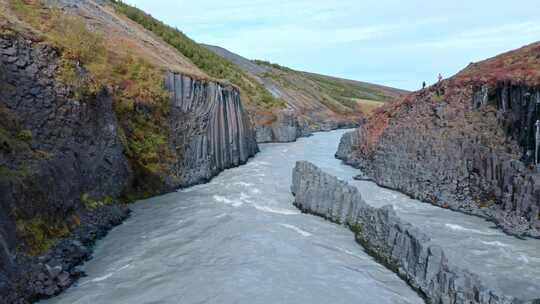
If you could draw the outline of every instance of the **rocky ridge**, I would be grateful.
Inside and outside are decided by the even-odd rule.
[[[436,85],[410,95],[399,102],[379,109],[365,125],[343,137],[336,156],[349,164],[362,169],[363,173],[380,185],[401,191],[413,197],[442,207],[483,217],[494,222],[508,233],[520,236],[540,237],[540,176],[535,165],[536,143],[536,122],[540,117],[538,107],[540,100],[539,86],[540,78],[540,44],[536,43],[525,47],[470,66],[455,76]]]
[[[483,284],[478,276],[466,270],[458,268],[446,256],[442,248],[436,244],[424,233],[399,218],[391,205],[380,208],[371,207],[364,202],[357,188],[323,172],[313,164],[303,161],[298,161],[293,171],[293,178],[291,190],[295,198],[295,206],[305,212],[323,217],[333,222],[347,226],[354,232],[357,242],[379,261],[395,272],[405,280],[425,298],[428,303],[527,303],[506,295]]]

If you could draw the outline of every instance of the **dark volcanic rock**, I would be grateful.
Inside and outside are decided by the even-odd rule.
[[[36,46],[20,37],[2,36],[0,40],[0,127],[0,167],[2,175],[0,179],[0,274],[0,293],[6,301],[15,303],[17,299],[30,299],[53,294],[69,285],[71,280],[64,270],[73,267],[61,268],[57,266],[46,267],[44,280],[30,288],[28,284],[34,284],[27,278],[33,275],[31,264],[16,254],[17,247],[25,248],[16,227],[41,230],[40,226],[63,222],[62,227],[73,224],[81,209],[81,198],[83,194],[94,198],[117,197],[123,190],[128,180],[130,172],[118,131],[118,123],[112,108],[112,98],[105,90],[94,97],[78,100],[68,88],[55,81],[57,54],[52,48],[42,45]],[[109,225],[92,224],[92,230],[101,231]],[[86,223],[81,217],[80,222],[82,228]],[[63,263],[70,259],[66,253],[67,260],[59,258]]]
[[[539,88],[499,83],[493,86],[483,85],[470,87],[448,81],[435,88],[417,93],[393,108],[381,113],[367,124],[343,137],[336,156],[349,164],[359,168],[368,176],[383,186],[399,190],[413,197],[440,206],[484,217],[495,222],[505,231],[510,234],[540,237],[540,175],[534,165],[535,145],[535,123],[540,117],[537,104],[540,99]],[[446,90],[446,95],[436,96]]]
[[[35,43],[15,34],[0,36],[0,303],[26,303],[57,294],[72,284],[82,274],[75,268],[90,257],[92,244],[114,226],[120,224],[128,214],[127,208],[117,203],[119,197],[129,191],[137,179],[135,169],[125,156],[125,132],[113,109],[113,98],[106,88],[95,95],[76,94],[74,90],[56,80],[59,55],[56,50],[44,44]],[[243,164],[258,151],[255,134],[240,99],[239,91],[234,87],[210,81],[193,79],[188,76],[168,73],[165,80],[166,87],[171,91],[168,140],[171,148],[176,154],[166,176],[148,177],[149,181],[157,184],[157,193],[206,181],[225,169]],[[79,78],[85,77],[85,69],[81,66]],[[41,254],[45,251],[43,255],[35,257],[28,254]]]
[[[356,239],[367,251],[409,283],[414,288],[427,298],[428,303],[454,303],[458,304],[479,303],[491,304],[504,303],[526,303],[517,299],[503,295],[500,291],[492,289],[482,283],[478,276],[456,266],[448,259],[440,246],[436,244],[426,235],[413,226],[401,220],[391,206],[376,208],[370,206],[365,203],[356,187],[351,186],[335,177],[325,173],[311,163],[302,161],[297,163],[293,171],[293,182],[291,190],[295,196],[295,206],[305,212],[321,216],[331,221],[348,226],[355,234]]]
[[[287,110],[282,110],[277,113],[275,121],[269,124],[256,126],[257,142],[261,143],[278,142],[294,142],[297,138],[311,135],[311,132],[305,124],[301,124],[297,116],[293,111]]]
[[[240,98],[240,93],[236,88],[209,81],[196,80],[184,75],[168,73],[166,80],[166,87],[172,94],[172,111],[169,118],[173,132],[171,140],[180,161],[175,166],[175,170],[180,177],[180,186],[184,187],[207,181],[223,170],[243,164],[252,156],[258,152],[255,132],[252,127],[249,118],[243,108]]]

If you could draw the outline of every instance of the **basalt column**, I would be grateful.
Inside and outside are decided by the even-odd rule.
[[[239,91],[235,87],[211,81],[193,79],[185,75],[169,73],[166,78],[166,87],[171,93],[172,109],[170,117],[171,128],[171,143],[176,151],[179,161],[175,168],[176,172],[181,178],[181,186],[187,186],[206,181],[224,169],[240,165],[244,163],[258,151],[255,134],[248,116],[243,108]]]

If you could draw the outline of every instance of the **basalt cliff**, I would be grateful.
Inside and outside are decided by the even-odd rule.
[[[301,109],[277,95],[250,73],[195,42],[178,30],[167,25],[138,9],[116,0],[0,0],[0,303],[29,303],[58,294],[82,275],[77,266],[90,258],[93,244],[129,216],[128,203],[207,181],[225,169],[243,164],[259,150],[257,142],[292,141],[313,131],[357,125],[364,118],[358,110],[350,111],[347,121],[325,110],[317,112],[317,120],[303,119],[301,113],[309,108],[309,97]],[[355,107],[358,101],[346,99]]]
[[[424,297],[427,303],[488,304],[535,303],[539,300],[524,300],[511,296],[483,283],[479,275],[457,266],[458,261],[448,258],[443,248],[422,231],[401,219],[391,205],[375,208],[365,202],[357,188],[324,172],[309,162],[299,161],[293,171],[293,178],[291,190],[295,196],[295,206],[305,212],[320,216],[330,221],[348,226],[355,235],[355,239],[370,254],[406,281]]]
[[[91,247],[96,240],[128,216],[129,211],[124,204],[136,199],[207,181],[224,169],[243,164],[258,151],[254,129],[242,103],[240,89],[230,84],[217,81],[185,69],[169,70],[157,68],[147,57],[134,55],[119,62],[109,52],[107,41],[87,30],[87,25],[73,17],[82,11],[93,12],[104,27],[117,17],[110,9],[89,1],[63,9],[13,1],[1,3],[3,11],[11,13],[2,25],[0,38],[0,303],[26,303],[54,295],[66,288],[81,274],[75,267],[90,257]],[[50,18],[63,18],[45,33],[34,23],[30,12],[21,9],[35,10]],[[82,50],[70,49],[69,39],[97,39],[91,43],[102,46],[87,57]],[[178,67],[183,64],[181,55],[176,55]],[[74,36],[68,31],[73,29],[81,31]]]
[[[411,94],[397,102],[378,109],[366,124],[343,137],[336,156],[349,164],[361,169],[366,177],[383,186],[399,190],[415,198],[443,207],[484,217],[494,222],[508,233],[523,236],[540,237],[540,175],[537,164],[539,155],[540,131],[537,122],[540,118],[540,43],[535,43],[478,63],[473,63],[455,76],[425,89]]]

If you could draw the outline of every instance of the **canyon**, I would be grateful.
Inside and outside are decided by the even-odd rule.
[[[1,165],[0,292],[5,303],[26,303],[57,294],[71,285],[82,275],[77,266],[90,258],[94,242],[130,216],[127,203],[143,198],[206,182],[226,169],[244,164],[259,151],[257,141],[293,141],[321,128],[301,126],[294,109],[274,110],[253,100],[270,93],[250,95],[240,86],[213,78],[157,35],[122,15],[123,4],[104,1],[76,1],[63,0],[30,3],[2,0],[1,5],[0,63]],[[362,119],[362,113],[352,111],[346,125],[332,118],[325,119],[326,130],[355,125]],[[129,53],[117,47],[120,40],[131,45]],[[269,136],[265,123],[266,119],[275,120]],[[84,54],[85,42],[78,39],[88,39],[89,55]],[[185,44],[204,49],[187,39]],[[239,74],[229,63],[218,61]],[[50,18],[52,25],[39,19]],[[88,31],[89,27],[101,35]]]
[[[455,76],[416,92],[306,72],[259,60],[251,60],[217,46],[201,44],[137,8],[116,0],[0,0],[0,223],[0,303],[92,303],[177,302],[265,303],[282,302],[315,303],[366,301],[384,303],[538,303],[540,259],[537,240],[540,236],[540,177],[538,170],[538,105],[540,101],[540,43],[536,43],[469,66]],[[299,211],[316,215],[349,229],[307,215]]]

